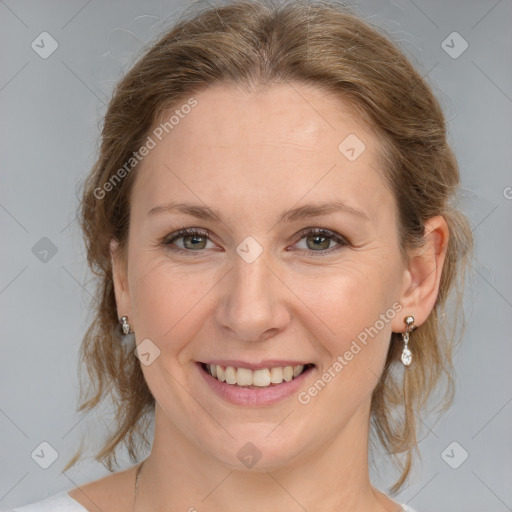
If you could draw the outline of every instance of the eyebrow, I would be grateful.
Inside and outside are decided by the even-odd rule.
[[[346,213],[364,220],[369,220],[368,216],[362,211],[354,208],[340,201],[335,201],[322,204],[307,204],[284,212],[279,218],[278,223],[297,221],[334,213]],[[181,203],[167,203],[154,207],[148,211],[148,215],[152,215],[165,212],[176,212],[193,216],[200,219],[209,220],[222,221],[220,213],[204,205]]]

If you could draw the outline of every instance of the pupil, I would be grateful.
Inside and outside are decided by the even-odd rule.
[[[200,236],[189,236],[184,238],[184,246],[190,249],[194,250],[201,249],[205,247],[205,241],[204,237]]]
[[[308,237],[308,246],[310,249],[321,249],[321,250],[329,248],[330,240],[328,237],[322,236],[311,236],[313,237]],[[312,239],[312,244],[309,243]]]

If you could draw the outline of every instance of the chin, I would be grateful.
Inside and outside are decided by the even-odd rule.
[[[256,472],[263,472],[275,470],[288,465],[305,450],[305,443],[300,439],[297,430],[292,433],[284,431],[279,432],[280,428],[273,424],[263,423],[265,424],[237,425],[235,429],[227,427],[232,437],[222,431],[221,439],[214,445],[210,444],[213,437],[208,437],[210,446],[203,446],[215,459],[232,469]]]

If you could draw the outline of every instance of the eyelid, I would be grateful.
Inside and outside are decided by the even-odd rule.
[[[198,255],[204,250],[198,250],[184,249],[173,244],[174,241],[184,237],[191,236],[199,236],[207,238],[207,240],[213,242],[212,237],[212,233],[208,229],[192,227],[188,228],[182,227],[182,228],[170,234],[165,236],[161,241],[161,245],[167,248],[172,245],[173,245],[172,251],[190,254],[193,253]]]
[[[191,236],[198,235],[208,237],[210,240],[211,233],[208,229],[192,227],[188,228],[183,227],[167,236],[164,238],[169,241],[172,241],[183,236]]]
[[[297,244],[303,238],[309,236],[324,236],[332,239],[336,241],[338,245],[334,247],[324,250],[317,251],[300,249],[298,251],[306,252],[309,254],[321,256],[330,253],[334,252],[342,248],[350,245],[349,241],[344,237],[334,231],[324,228],[313,227],[309,227],[300,231],[296,236],[296,240],[293,245]]]
[[[294,245],[307,236],[325,236],[337,241],[337,246],[328,249],[316,251],[312,250],[299,249],[296,251],[320,256],[326,254],[337,251],[344,247],[350,245],[347,239],[341,235],[329,229],[316,227],[309,227],[303,229],[295,235],[295,242],[291,245]],[[212,234],[208,229],[192,227],[188,228],[184,227],[166,236],[162,240],[162,245],[169,246],[177,239],[188,236],[202,236],[213,242],[212,238]],[[199,254],[205,250],[183,249],[174,245],[172,250],[176,252],[187,253],[195,253]]]

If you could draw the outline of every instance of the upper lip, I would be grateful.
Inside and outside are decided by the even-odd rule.
[[[210,365],[216,365],[226,367],[244,368],[254,370],[268,368],[279,367],[294,366],[312,364],[312,363],[294,360],[266,360],[259,362],[251,362],[236,360],[213,359],[209,360],[201,361],[202,363]]]

